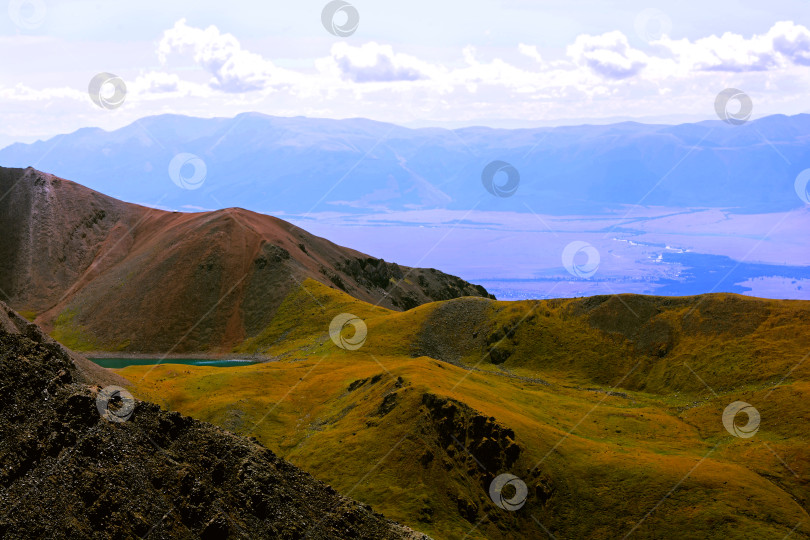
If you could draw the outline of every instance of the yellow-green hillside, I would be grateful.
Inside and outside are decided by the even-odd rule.
[[[239,347],[239,353],[261,353],[278,361],[228,369],[169,365],[121,369],[138,396],[242,434],[247,434],[347,495],[372,505],[374,509],[436,538],[542,538],[550,531],[556,538],[774,538],[810,536],[807,478],[810,473],[808,364],[800,361],[810,350],[808,303],[767,301],[728,295],[682,298],[628,296],[534,302],[501,302],[471,298],[428,304],[403,313],[377,308],[310,280],[286,298],[268,328]],[[493,478],[503,473],[512,473],[529,487],[525,506],[515,511],[500,509],[487,493]],[[329,337],[330,321],[343,312],[363,318],[368,330],[366,342],[356,351],[340,349]],[[760,430],[751,438],[733,437],[721,421],[725,407],[735,401],[751,403],[761,414]]]

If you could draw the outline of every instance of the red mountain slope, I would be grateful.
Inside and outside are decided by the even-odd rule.
[[[174,353],[226,350],[265,327],[288,292],[309,277],[343,290],[357,298],[392,309],[408,309],[427,302],[465,296],[488,296],[484,288],[431,269],[412,269],[379,260],[320,238],[277,218],[240,209],[195,213],[168,212],[126,203],[34,169],[0,169],[0,227],[4,230],[0,243],[0,295],[15,308],[33,318],[73,348],[92,350]]]

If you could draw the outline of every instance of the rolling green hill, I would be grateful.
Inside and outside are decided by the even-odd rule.
[[[762,300],[723,294],[683,298],[624,296],[508,303],[472,297],[427,304],[402,313],[375,307],[309,279],[285,298],[268,327],[236,348],[238,354],[260,354],[276,361],[228,369],[177,365],[133,366],[120,370],[137,396],[252,437],[342,493],[435,538],[541,538],[550,533],[557,538],[757,538],[810,537],[807,479],[810,472],[808,382],[810,302]],[[503,472],[517,476],[529,489],[524,506],[516,511],[501,509],[488,495],[492,480]],[[750,438],[735,437],[723,426],[723,410],[736,400],[751,404],[762,416],[758,431]],[[358,316],[367,326],[367,338],[358,350],[341,349],[329,336],[330,322],[342,312]],[[342,336],[351,342],[355,337],[349,325]],[[509,485],[501,492],[508,500],[514,493]],[[745,414],[738,414],[735,425],[745,425]]]

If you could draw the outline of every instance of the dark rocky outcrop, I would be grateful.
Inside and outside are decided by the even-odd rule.
[[[72,354],[0,304],[0,513],[0,537],[7,538],[376,538],[426,538],[345,497],[278,457],[256,442],[145,402],[137,402],[129,421],[113,423],[100,417],[96,401],[100,387],[92,373],[77,368]]]
[[[370,291],[376,289],[385,291],[385,295],[396,308],[406,310],[411,309],[421,304],[420,297],[425,296],[435,300],[447,300],[469,296],[495,299],[481,286],[471,284],[457,277],[432,269],[422,269],[404,268],[395,263],[390,263],[383,260],[370,257],[348,259],[337,265],[338,269],[354,281]],[[339,288],[346,289],[338,284]],[[414,289],[414,284],[419,287]]]
[[[427,440],[432,440],[431,445],[418,459],[424,468],[441,467],[445,473],[461,475],[463,484],[478,485],[471,491],[450,490],[446,494],[447,500],[456,507],[459,515],[472,524],[476,524],[485,514],[496,523],[510,517],[486,512],[493,507],[489,496],[489,488],[494,478],[503,473],[510,473],[516,466],[522,452],[514,431],[500,423],[495,418],[485,416],[459,401],[430,393],[423,393],[421,400],[421,409],[426,421],[423,425],[423,437]],[[538,476],[540,471],[527,471],[525,477],[532,483]]]
[[[491,479],[500,472],[508,471],[520,456],[521,448],[515,441],[515,434],[513,430],[498,423],[495,418],[483,416],[464,404],[455,400],[425,393],[422,397],[422,402],[435,428],[439,444],[444,449],[455,447],[454,452],[466,452],[471,460],[477,463],[486,480],[484,485],[488,486]]]

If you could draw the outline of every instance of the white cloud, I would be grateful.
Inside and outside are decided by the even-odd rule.
[[[655,43],[671,53],[674,60],[686,71],[711,71],[744,72],[767,71],[786,67],[791,64],[810,65],[810,31],[806,27],[789,22],[778,22],[765,33],[746,38],[738,34],[725,33],[721,36],[711,36],[699,39],[693,42],[686,39],[673,40],[666,36]]]
[[[87,92],[67,87],[55,87],[40,89],[36,89],[20,83],[12,87],[0,87],[0,100],[9,100],[34,102],[41,101],[49,101],[59,99],[89,100]]]
[[[5,38],[11,51],[18,42],[51,63],[28,76],[28,64],[0,74],[0,113],[9,119],[6,130],[25,124],[26,135],[65,132],[89,124],[117,127],[149,114],[172,113],[202,116],[231,116],[248,110],[286,116],[346,117],[361,116],[402,124],[467,123],[491,124],[504,119],[526,124],[546,121],[624,117],[642,117],[703,119],[713,115],[716,92],[728,87],[740,88],[754,98],[756,114],[807,112],[806,89],[810,84],[810,29],[791,22],[780,22],[747,37],[730,33],[693,40],[675,40],[664,36],[641,51],[630,46],[628,38],[619,31],[574,37],[561,55],[516,38],[512,48],[468,44],[439,56],[432,49],[367,42],[326,40],[307,45],[308,56],[289,55],[282,69],[264,51],[279,51],[277,37],[270,44],[256,39],[248,51],[236,37],[213,26],[198,29],[181,18],[160,34],[157,42],[139,42],[109,50],[102,62],[95,56],[99,43],[67,42],[59,39]],[[87,78],[103,69],[111,69],[126,81],[128,92],[124,106],[113,111],[99,109],[87,98]],[[156,52],[162,66],[126,70],[125,65],[140,66]],[[188,69],[189,58],[198,68]]]
[[[613,31],[598,36],[584,35],[578,36],[575,41],[567,50],[567,54],[579,65],[587,66],[595,72],[609,79],[623,79],[637,75],[648,64],[648,58],[644,53],[631,47],[626,36],[621,31]]]
[[[359,83],[378,82],[415,81],[430,78],[438,72],[437,68],[412,56],[394,52],[391,46],[370,42],[358,47],[351,46],[344,42],[334,44],[331,50],[331,60],[334,66],[343,78]]]
[[[537,61],[538,63],[543,64],[544,62],[542,55],[539,52],[536,45],[528,45],[523,43],[519,43],[518,48],[519,52],[524,55]]]
[[[211,86],[226,92],[236,93],[263,89],[270,85],[281,72],[273,63],[256,54],[243,49],[237,39],[231,34],[221,33],[217,27],[212,25],[205,29],[195,28],[187,25],[185,19],[181,19],[170,29],[165,32],[158,46],[157,53],[162,64],[166,63],[169,56],[174,52],[191,52],[195,62],[212,75]]]
[[[779,22],[768,32],[772,35],[774,49],[786,58],[790,59],[793,63],[806,66],[810,65],[810,31],[806,27],[789,22]]]
[[[132,86],[144,93],[163,93],[176,92],[180,89],[181,81],[179,75],[174,73],[156,72],[150,72],[146,74],[138,77]]]
[[[700,39],[694,42],[685,39],[679,40],[672,40],[666,36],[656,43],[661,45],[672,53],[674,61],[688,72],[701,71],[725,71],[732,72],[765,71],[777,66],[778,56],[765,39],[755,39],[747,40],[742,36],[730,33],[726,33],[721,36],[712,36]]]

